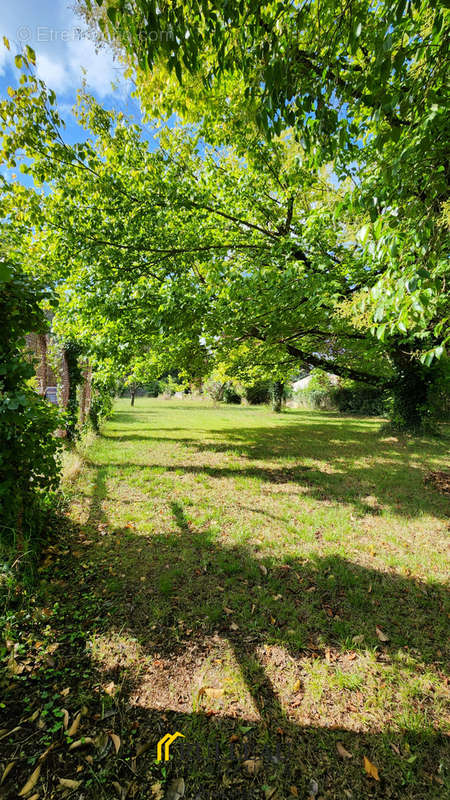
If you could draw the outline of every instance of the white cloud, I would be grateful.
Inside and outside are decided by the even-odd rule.
[[[64,65],[43,52],[37,54],[36,70],[38,78],[42,79],[49,87],[60,93],[64,92],[71,84],[68,73]]]
[[[85,38],[80,41],[73,40],[68,47],[68,58],[70,73],[79,82],[82,75],[82,69],[86,70],[86,79],[89,87],[95,90],[96,93],[102,97],[111,94],[111,83],[119,80],[124,69],[114,60],[110,51],[103,49],[98,52],[95,51],[94,44],[91,40]]]
[[[94,42],[86,36],[85,24],[76,17],[72,9],[65,7],[63,0],[19,0],[9,1],[0,5],[0,36],[5,34],[11,43],[11,54],[0,43],[0,75],[4,73],[8,64],[12,62],[12,55],[19,51],[25,44],[29,44],[35,50],[37,58],[37,73],[56,94],[73,94],[85,77],[89,88],[102,98],[112,94],[111,83],[119,81],[123,70],[114,59],[110,50],[103,49],[96,53]],[[83,76],[83,69],[87,72]]]

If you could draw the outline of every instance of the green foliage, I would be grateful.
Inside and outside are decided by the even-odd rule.
[[[101,422],[109,417],[112,411],[114,395],[114,389],[96,382],[92,388],[92,392],[91,401],[89,409],[89,420],[95,433],[99,433]]]
[[[272,401],[272,406],[273,410],[277,413],[281,412],[284,395],[284,383],[279,380],[273,382],[271,389]]]
[[[144,385],[144,389],[148,397],[157,397],[160,393],[161,389],[160,384],[158,380],[154,380]]]
[[[214,402],[218,402],[222,401],[227,382],[219,379],[215,376],[211,376],[204,384],[204,391]]]
[[[355,383],[352,385],[342,386],[333,388],[330,393],[330,400],[339,411],[370,416],[382,416],[387,413],[388,407],[386,393],[378,389]]]
[[[294,395],[294,401],[299,407],[309,409],[316,409],[329,410],[334,408],[331,396],[331,392],[327,389],[309,390],[309,387],[305,389],[297,391]]]
[[[332,380],[331,376],[321,370],[312,370],[311,375],[311,380],[306,388],[296,393],[296,400],[304,407],[323,409],[336,409],[342,412],[360,414],[371,416],[384,415],[388,408],[386,391],[376,387],[372,387],[352,380],[341,380],[338,385]]]
[[[435,433],[437,429],[437,422],[444,417],[448,408],[448,399],[450,392],[450,362],[448,357],[436,362],[430,367],[418,362],[407,351],[400,355],[396,354],[397,366],[397,376],[392,385],[390,407],[390,418],[393,427],[401,431],[409,431],[419,433]]]
[[[6,226],[8,245],[26,257],[32,248],[41,272],[57,289],[61,301],[54,320],[60,336],[77,341],[100,370],[105,363],[123,378],[141,382],[178,369],[182,383],[198,380],[218,368],[246,383],[257,374],[280,380],[295,367],[314,367],[383,388],[399,376],[396,355],[414,343],[414,360],[429,366],[446,352],[448,288],[445,279],[445,230],[442,223],[441,114],[430,112],[432,143],[422,138],[424,106],[385,109],[381,93],[402,74],[415,99],[429,76],[429,97],[439,95],[442,75],[439,44],[435,64],[428,61],[414,38],[408,58],[404,53],[383,82],[379,73],[383,5],[378,10],[361,5],[373,22],[367,49],[374,61],[347,50],[353,14],[342,8],[342,25],[329,49],[318,49],[326,71],[300,80],[305,70],[303,53],[295,63],[302,92],[311,91],[310,101],[298,91],[295,100],[299,109],[288,126],[290,103],[284,103],[283,74],[264,75],[268,85],[279,85],[284,112],[277,111],[263,138],[250,114],[241,127],[242,87],[254,66],[234,80],[224,62],[231,115],[224,127],[216,102],[196,125],[160,130],[159,147],[150,149],[142,129],[82,94],[76,116],[92,137],[70,146],[64,143],[53,93],[31,74],[0,108],[4,158],[10,167],[19,159],[36,186],[5,185],[1,203],[8,220],[19,209],[15,224]],[[387,11],[397,49],[406,30],[429,35],[424,3],[412,28],[402,11],[399,22]],[[249,58],[258,60],[260,19],[252,6],[246,35],[256,36]],[[281,39],[294,57],[289,38],[299,30],[288,6]],[[319,43],[315,22],[301,13],[308,46]],[[398,140],[387,135],[397,113],[406,114]],[[200,39],[210,57],[209,21]],[[196,80],[206,62],[190,63]],[[374,80],[380,80],[380,104],[374,102]],[[373,95],[360,96],[364,80]],[[328,7],[323,12],[330,23],[336,19]],[[339,116],[330,133],[325,122]],[[242,13],[233,9],[231,28]],[[256,84],[265,96],[260,73]],[[191,39],[179,47],[190,49]],[[208,107],[206,92],[201,109]],[[166,7],[159,22],[164,26]]]
[[[0,317],[2,321],[0,342],[0,542],[23,551],[25,540],[33,547],[39,538],[45,535],[45,526],[58,484],[59,472],[58,454],[61,441],[54,435],[60,419],[55,408],[38,396],[30,384],[34,374],[33,364],[25,356],[25,334],[29,332],[43,332],[47,324],[38,302],[46,297],[41,287],[15,266],[0,262]]]
[[[225,388],[223,394],[223,399],[225,403],[230,404],[237,404],[235,405],[241,404],[242,398],[233,384],[229,383]]]
[[[67,365],[69,382],[69,396],[65,414],[65,427],[67,436],[69,440],[73,440],[77,434],[79,405],[77,393],[77,387],[83,381],[82,368],[80,361],[80,356],[82,352],[82,347],[78,342],[69,340],[64,342],[62,346],[64,351]]]
[[[260,380],[250,385],[246,385],[244,388],[245,397],[250,405],[265,404],[271,402],[272,392],[272,382],[268,380]]]
[[[333,215],[338,222],[348,211],[361,216],[355,244],[378,279],[353,292],[352,312],[362,312],[374,336],[382,341],[390,335],[430,334],[417,357],[427,365],[441,357],[449,341],[448,292],[445,288],[448,245],[448,147],[448,11],[444,4],[423,0],[396,3],[361,0],[350,5],[343,0],[321,3],[311,0],[299,6],[285,0],[275,3],[234,3],[218,0],[205,4],[176,1],[157,9],[147,0],[135,0],[133,16],[112,0],[102,0],[102,34],[126,51],[131,64],[140,68],[139,83],[144,104],[154,116],[176,111],[185,119],[196,122],[205,135],[239,147],[247,158],[246,134],[257,126],[268,142],[290,129],[303,146],[302,161],[310,174],[330,163],[339,179],[347,188]],[[80,0],[86,17],[93,19],[89,6]]]
[[[329,374],[319,369],[313,369],[310,374],[310,380],[307,388],[310,392],[331,391],[334,385]]]

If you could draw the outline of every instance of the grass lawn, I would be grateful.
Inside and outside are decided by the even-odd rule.
[[[417,800],[448,797],[445,771],[448,644],[448,497],[423,479],[430,470],[448,469],[448,440],[400,438],[382,433],[380,420],[292,409],[276,417],[266,408],[215,406],[189,400],[138,399],[134,410],[122,399],[99,437],[93,437],[66,458],[65,489],[70,505],[59,538],[42,556],[39,588],[25,587],[29,599],[7,621],[9,675],[3,710],[9,722],[23,727],[3,737],[3,766],[16,762],[0,788],[0,798],[13,798],[34,769],[41,768],[33,791],[42,797],[106,798],[123,797],[204,800],[315,798],[406,798]],[[163,734],[180,732],[168,762],[156,763],[156,744]]]

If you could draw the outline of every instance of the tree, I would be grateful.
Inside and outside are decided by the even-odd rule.
[[[349,5],[342,0],[296,4],[285,1],[276,3],[180,2],[154,4],[153,0],[134,0],[132,14],[127,3],[104,0],[97,18],[105,36],[126,50],[131,64],[137,68],[141,95],[151,114],[175,111],[202,124],[204,131],[221,130],[224,142],[254,121],[269,141],[291,126],[302,146],[305,169],[315,170],[331,162],[338,180],[352,179],[341,208],[363,218],[358,237],[368,260],[378,272],[378,279],[354,294],[353,311],[362,310],[373,334],[393,349],[408,355],[412,372],[419,376],[418,360],[427,367],[445,354],[448,338],[448,295],[446,287],[448,240],[448,153],[447,148],[448,12],[442,5],[424,1],[371,4],[366,0]],[[78,3],[91,20],[90,4]],[[214,125],[214,117],[220,119],[220,128]]]
[[[295,361],[381,386],[394,382],[394,353],[403,349],[402,340],[385,342],[370,336],[367,314],[355,319],[355,302],[377,284],[384,273],[375,252],[369,260],[361,232],[363,219],[348,202],[348,185],[336,185],[329,168],[313,172],[304,166],[304,150],[289,131],[267,143],[249,135],[245,160],[233,149],[208,145],[195,129],[183,127],[160,134],[160,149],[151,153],[140,129],[87,98],[82,98],[78,117],[96,138],[69,148],[63,141],[53,95],[32,76],[1,106],[7,144],[5,155],[12,162],[21,151],[22,167],[36,179],[49,181],[49,191],[43,195],[23,188],[8,187],[2,199],[7,213],[21,195],[21,225],[10,233],[17,246],[33,252],[43,274],[53,275],[63,300],[56,319],[67,335],[76,328],[77,337],[99,356],[118,359],[127,368],[145,352],[156,376],[172,368],[184,368],[187,375],[204,376],[220,361],[243,375],[257,365],[270,369],[272,380],[282,380]]]

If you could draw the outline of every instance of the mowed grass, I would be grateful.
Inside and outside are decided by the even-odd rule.
[[[429,470],[446,469],[449,439],[433,440],[384,435],[379,420],[295,410],[275,415],[265,408],[214,406],[199,401],[138,399],[134,410],[122,399],[100,434],[67,459],[65,489],[70,498],[71,531],[64,556],[41,569],[43,603],[58,611],[59,626],[67,631],[75,618],[83,631],[84,648],[79,678],[72,676],[72,704],[111,710],[106,722],[121,738],[120,758],[110,754],[92,785],[84,783],[85,797],[114,797],[114,780],[138,798],[170,797],[172,780],[184,778],[186,798],[366,798],[436,798],[446,796],[448,680],[448,498],[423,481]],[[155,763],[156,744],[162,734],[181,732],[168,763]],[[379,780],[368,774],[364,764],[377,767]]]
[[[205,740],[219,720],[243,726],[258,739],[288,738],[290,745],[298,748],[291,785],[307,790],[309,779],[317,780],[323,797],[359,796],[381,791],[390,796],[439,796],[444,778],[439,731],[445,726],[446,688],[444,674],[449,621],[444,583],[448,570],[448,498],[423,483],[428,469],[442,469],[448,442],[383,436],[379,420],[292,410],[277,416],[265,408],[211,406],[203,403],[140,399],[132,410],[125,399],[118,402],[113,417],[86,452],[85,464],[73,491],[72,515],[87,536],[98,535],[92,556],[104,566],[98,590],[115,601],[109,625],[93,637],[93,654],[100,667],[118,674],[131,704],[144,709],[183,713],[177,728],[194,744]],[[254,791],[277,785],[277,770],[273,764],[259,773]],[[382,788],[363,771],[364,755],[378,767]],[[342,742],[353,758],[341,758],[335,746]],[[204,766],[192,765],[192,790]],[[181,769],[189,786],[189,764]],[[134,653],[122,669],[124,652]]]

